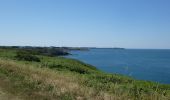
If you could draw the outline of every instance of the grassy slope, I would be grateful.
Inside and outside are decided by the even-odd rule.
[[[5,97],[7,100],[11,100],[9,98],[25,100],[75,100],[73,99],[82,100],[115,100],[121,100],[134,99],[138,100],[142,99],[149,100],[166,100],[170,99],[170,85],[164,85],[156,83],[144,81],[135,80],[131,78],[119,75],[113,74],[109,74],[99,71],[94,67],[75,60],[63,58],[64,57],[52,57],[38,56],[41,58],[41,62],[37,62],[19,61],[15,60],[14,56],[16,51],[14,50],[8,50],[0,49],[0,99]]]

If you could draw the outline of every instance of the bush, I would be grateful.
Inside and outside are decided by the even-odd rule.
[[[37,56],[33,55],[28,52],[24,51],[18,51],[16,56],[14,57],[17,58],[19,60],[31,61],[40,62],[40,60]]]
[[[54,69],[56,69],[61,70],[59,69],[68,70],[74,72],[76,72],[82,74],[86,74],[90,73],[88,69],[74,66],[75,67],[65,66],[67,65],[55,64],[51,64],[50,63],[49,68]]]

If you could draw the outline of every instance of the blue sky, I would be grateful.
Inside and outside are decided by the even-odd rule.
[[[42,46],[77,46],[100,47],[114,47],[137,48],[159,48],[161,49],[166,48],[170,48],[170,0],[0,0],[0,45],[18,45],[25,46],[23,45]]]

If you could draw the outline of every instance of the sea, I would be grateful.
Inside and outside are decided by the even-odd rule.
[[[152,81],[165,84],[170,84],[170,50],[166,49],[122,49],[104,48],[91,48],[93,49],[85,50],[79,50],[81,51],[75,50],[69,52],[72,54],[66,57],[71,58],[79,60],[85,63],[86,63],[90,64],[94,66],[98,69],[105,72],[109,73],[120,74],[132,77],[135,79],[141,80],[145,80]]]

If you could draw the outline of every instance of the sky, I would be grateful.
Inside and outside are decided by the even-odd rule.
[[[11,45],[24,46],[59,46],[82,47],[116,47],[131,48],[166,49],[170,49],[170,0],[0,0],[0,45],[13,46]]]

